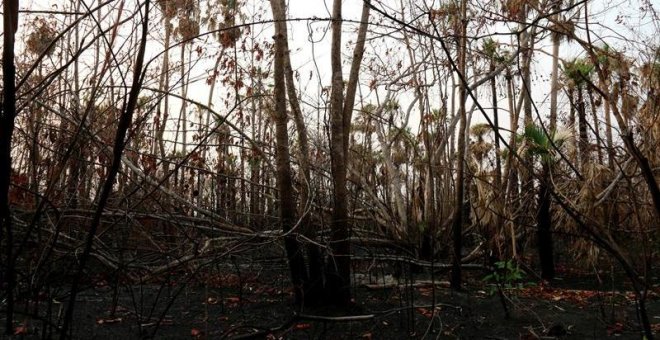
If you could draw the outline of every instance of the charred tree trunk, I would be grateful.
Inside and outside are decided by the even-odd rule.
[[[541,177],[539,182],[538,197],[538,209],[536,217],[537,231],[537,247],[541,269],[541,277],[546,280],[553,280],[555,275],[554,254],[554,249],[552,233],[552,220],[551,207],[552,199],[550,194],[554,189],[552,186],[551,175],[553,164],[542,159],[543,164]],[[559,92],[558,74],[559,70],[558,61],[560,38],[559,33],[554,32],[552,35],[553,46],[551,78],[550,109],[550,120],[548,130],[551,134],[556,130],[558,94]],[[558,11],[559,3],[557,3],[556,8]]]
[[[303,254],[295,236],[296,232],[292,229],[296,222],[296,207],[290,163],[289,141],[287,128],[286,93],[285,76],[284,71],[286,47],[286,21],[278,20],[275,24],[275,34],[274,79],[276,147],[277,188],[279,192],[279,216],[283,231],[286,235],[284,240],[294,289],[294,302],[299,306],[303,301],[303,284],[307,281],[307,277]],[[284,2],[280,0],[271,0],[271,5],[274,17],[280,19],[284,17]]]
[[[344,144],[345,134],[343,109],[344,99],[344,84],[342,72],[341,53],[342,1],[335,0],[333,6],[331,29],[332,33],[331,56],[332,78],[332,87],[330,101],[330,126],[331,134],[330,138],[331,172],[333,188],[333,207],[331,233],[331,247],[333,254],[332,260],[328,263],[327,274],[327,298],[334,300],[337,305],[348,305],[351,297],[350,290],[350,245],[349,241],[350,231],[348,219],[348,193],[346,185],[347,159]]]
[[[539,184],[537,220],[537,237],[539,258],[541,269],[541,277],[546,280],[550,280],[554,279],[555,274],[553,241],[551,229],[552,224],[551,205],[551,196],[549,176],[550,172],[550,164],[544,161],[543,164],[543,176]]]
[[[330,139],[331,173],[333,189],[333,209],[331,225],[331,245],[332,257],[326,267],[326,278],[325,297],[329,303],[345,307],[351,303],[350,278],[350,257],[351,247],[349,239],[350,235],[350,224],[348,220],[348,192],[346,182],[348,159],[348,150],[352,113],[359,73],[364,47],[369,15],[369,1],[364,1],[362,13],[362,21],[358,33],[358,39],[353,54],[350,73],[344,97],[344,86],[341,57],[342,0],[335,0],[333,6],[331,30],[332,34],[331,52],[332,86],[330,97]]]
[[[282,32],[285,51],[284,56],[284,68],[287,94],[297,132],[299,148],[300,182],[300,191],[298,213],[300,217],[300,223],[301,231],[306,234],[309,239],[316,239],[316,234],[310,222],[310,215],[309,210],[312,206],[311,197],[311,169],[309,157],[309,145],[307,131],[299,101],[298,100],[290,58],[287,30],[283,30]],[[307,280],[304,285],[304,296],[307,301],[320,301],[322,294],[322,274],[323,262],[321,249],[318,244],[311,242],[304,245],[308,259],[308,275]],[[278,0],[281,9],[278,14],[279,20],[285,20],[284,1]]]
[[[5,334],[13,335],[15,272],[13,254],[13,231],[9,198],[9,191],[12,168],[11,147],[16,114],[16,70],[14,58],[15,35],[18,25],[18,0],[5,0],[3,4],[3,37],[4,43],[2,56],[3,80],[2,112],[0,114],[0,233],[0,245],[5,245],[4,274],[0,281],[6,290],[6,305]]]
[[[579,153],[580,165],[581,172],[584,172],[586,167],[589,162],[589,145],[587,129],[587,125],[585,105],[583,95],[583,89],[579,87],[577,89],[577,99],[575,104],[577,109],[578,121],[579,138],[578,149]]]

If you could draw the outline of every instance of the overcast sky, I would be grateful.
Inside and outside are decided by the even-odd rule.
[[[649,10],[640,10],[644,5],[649,6],[660,7],[659,0],[648,1],[642,0],[604,0],[590,2],[590,24],[593,31],[592,39],[597,45],[602,39],[615,48],[632,51],[641,44],[651,44],[660,45],[659,23]],[[329,21],[297,21],[289,23],[290,33],[290,43],[293,66],[301,74],[299,87],[312,100],[319,95],[318,85],[328,86],[330,70],[329,53],[330,40]],[[547,109],[550,69],[550,40],[543,40],[536,47],[547,53],[538,52],[535,54],[533,90],[534,102],[543,114]],[[289,18],[329,18],[332,0],[289,0]],[[362,4],[360,0],[344,0],[343,17],[348,20],[359,20]],[[59,10],[63,7],[60,1],[44,0],[21,1],[22,9],[53,9],[55,5]],[[190,97],[205,103],[208,85],[202,80],[191,85]],[[563,44],[560,52],[561,57],[569,59],[583,53],[575,44]],[[344,24],[345,35],[343,41],[345,45],[350,41],[354,41],[355,24]],[[201,61],[198,65],[198,74],[202,74],[212,65],[212,58]],[[267,1],[255,0],[254,4],[265,9],[266,16],[270,17],[270,8]],[[263,35],[271,37],[271,25],[265,25]],[[489,29],[506,32],[511,29],[500,25]],[[402,95],[399,99],[404,106],[409,98]],[[483,96],[482,103],[487,108],[490,100]],[[509,43],[510,36],[498,39],[503,43]],[[483,121],[476,112],[473,122]],[[506,99],[501,97],[501,106],[505,107]],[[175,51],[172,58],[175,62],[179,55]],[[149,50],[153,54],[160,52],[157,48]],[[412,127],[414,132],[417,126],[413,118]],[[88,5],[98,0],[87,0]],[[343,52],[349,56],[350,48]],[[503,125],[508,125],[504,117]],[[633,42],[626,40],[635,38]],[[564,101],[563,109],[567,109]],[[377,6],[381,3],[374,1]],[[361,79],[364,83],[369,80]],[[502,113],[501,117],[508,116]]]

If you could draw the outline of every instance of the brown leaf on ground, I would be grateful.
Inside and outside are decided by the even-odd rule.
[[[311,325],[308,323],[299,323],[294,326],[294,329],[299,330],[303,330],[311,328]]]
[[[191,337],[200,337],[203,333],[202,331],[196,328],[192,328],[190,333],[191,335]]]
[[[22,326],[17,326],[14,330],[14,335],[23,335],[28,334],[28,330],[27,326],[20,325]]]
[[[416,309],[419,313],[425,317],[430,318],[433,316],[433,312],[426,308],[420,307]]]

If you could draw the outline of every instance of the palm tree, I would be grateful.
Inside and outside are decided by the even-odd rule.
[[[500,228],[503,223],[503,213],[502,209],[503,205],[497,204],[504,195],[500,195],[506,191],[506,189],[502,187],[502,177],[500,145],[499,119],[498,114],[498,101],[496,77],[492,77],[490,83],[492,100],[494,141],[495,149],[495,171],[494,180],[495,194],[493,198],[493,203],[497,203],[494,209],[496,209],[496,228]],[[489,61],[489,72],[494,72],[498,64],[504,62],[505,58],[499,53],[497,43],[492,39],[487,39],[483,45],[483,51]],[[498,253],[498,257],[502,255]]]
[[[537,226],[537,236],[539,259],[541,270],[542,279],[551,280],[555,277],[554,252],[552,232],[551,197],[552,185],[550,179],[552,166],[554,162],[556,148],[560,148],[565,142],[569,138],[570,134],[564,133],[558,133],[554,130],[550,131],[550,136],[546,132],[542,127],[534,125],[527,125],[523,134],[519,137],[522,143],[521,147],[527,156],[531,158],[536,157],[540,159],[542,167],[542,175],[539,183],[538,198],[538,208],[536,216]]]
[[[577,58],[564,63],[563,69],[567,82],[572,93],[571,98],[572,106],[577,110],[578,126],[579,134],[578,151],[581,171],[589,163],[589,143],[587,127],[586,113],[584,99],[584,92],[590,82],[590,79],[594,66],[585,59]]]
[[[660,143],[660,121],[658,118],[660,115],[660,48],[656,48],[651,60],[643,64],[640,70],[642,81],[642,85],[647,93],[646,99],[640,107],[639,113],[640,121],[644,122],[646,126],[646,137],[650,148],[647,152],[649,159],[654,165],[660,164],[660,152],[656,146]]]
[[[614,161],[615,157],[613,143],[612,124],[611,119],[610,100],[603,100],[605,123],[605,129],[608,159],[608,165],[611,170],[615,170],[615,165]],[[601,81],[599,78],[599,87],[606,89],[609,93],[610,84],[609,79],[611,75],[611,67],[613,63],[610,46],[606,45],[598,51],[598,62],[601,69],[605,76]]]
[[[537,201],[537,212],[536,216],[538,249],[542,272],[542,277],[547,280],[553,280],[555,273],[553,253],[552,232],[551,197],[550,193],[553,189],[553,184],[551,178],[552,166],[547,162],[543,162]],[[553,45],[552,56],[550,104],[549,131],[556,131],[557,120],[559,85],[558,77],[559,71],[559,48],[562,36],[561,32],[571,28],[572,26],[563,22],[558,22],[552,34],[552,41]],[[561,6],[562,0],[553,2],[551,9],[557,13],[552,16],[557,22],[560,17],[559,10]]]

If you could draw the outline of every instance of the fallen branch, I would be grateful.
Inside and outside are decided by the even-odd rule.
[[[374,314],[356,315],[346,316],[337,316],[335,317],[329,316],[313,315],[307,314],[296,314],[299,319],[304,320],[310,321],[333,322],[347,322],[362,321],[371,320],[377,316]]]
[[[429,261],[420,260],[409,257],[398,256],[384,255],[374,255],[372,256],[352,256],[352,260],[377,260],[386,261],[403,262],[416,265],[423,267],[438,269],[450,269],[452,266],[452,264],[439,263],[433,263]],[[464,269],[486,270],[489,268],[485,265],[477,264],[464,263],[460,266]]]
[[[434,281],[434,282],[427,280],[421,281],[416,281],[411,284],[396,282],[381,284],[364,284],[365,287],[372,290],[385,289],[396,288],[413,287],[415,288],[431,286],[433,285],[438,286],[445,288],[448,288],[450,285],[449,281]]]

